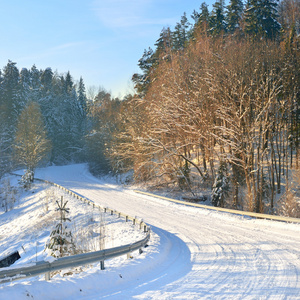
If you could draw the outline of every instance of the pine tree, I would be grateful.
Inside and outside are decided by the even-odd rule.
[[[42,90],[44,91],[44,93],[50,92],[52,87],[53,73],[51,68],[47,68],[42,72],[41,77]]]
[[[78,92],[77,90],[78,96],[78,103],[80,112],[82,119],[84,119],[86,118],[87,108],[87,100],[85,88],[84,82],[81,76],[79,81],[78,88]]]
[[[21,110],[22,110],[22,106],[20,106],[19,99],[19,71],[15,63],[9,60],[7,65],[3,68],[3,79],[1,83],[1,91],[0,100],[1,112],[3,113],[2,120],[6,122],[12,127],[15,122]]]
[[[68,71],[65,77],[64,81],[65,87],[64,86],[66,94],[71,94],[73,90],[74,86],[73,80],[71,76],[69,71]]]
[[[185,48],[189,39],[190,35],[189,29],[190,25],[187,18],[186,13],[184,13],[184,14],[181,18],[180,22],[176,24],[173,34],[173,49],[175,50],[179,50]]]
[[[159,39],[155,42],[156,49],[154,54],[157,59],[159,59],[161,55],[165,54],[167,50],[172,49],[172,34],[173,34],[169,27],[165,28],[163,28],[160,34],[160,35]]]
[[[213,36],[217,36],[221,34],[226,32],[227,28],[224,11],[224,0],[218,0],[220,1],[216,1],[213,5],[213,9],[211,14],[209,23],[210,27],[209,31]]]
[[[6,172],[11,169],[11,160],[13,139],[15,132],[15,127],[16,121],[18,117],[20,108],[18,104],[19,100],[19,71],[16,66],[16,63],[9,60],[7,65],[3,69],[3,73],[1,73],[0,82],[0,165],[0,177]]]
[[[278,36],[281,26],[277,20],[278,16],[277,11],[277,0],[248,0],[244,14],[245,33],[251,36],[258,38],[265,37],[269,39],[274,39]]]
[[[154,52],[149,46],[148,50],[145,49],[142,57],[139,59],[138,64],[139,68],[142,70],[142,74],[135,73],[132,77],[132,81],[134,82],[135,86],[134,86],[138,93],[142,94],[142,96],[146,92],[150,82],[151,69],[155,62]]]
[[[195,12],[194,11],[194,15],[193,19],[195,20],[194,31],[196,30],[198,31],[200,30],[202,32],[207,32],[209,23],[210,13],[209,15],[208,5],[204,2],[203,2],[200,7],[200,12],[199,14]]]
[[[243,1],[241,0],[231,0],[228,6],[227,7],[227,13],[226,17],[227,23],[227,28],[229,33],[233,34],[235,31],[240,29],[240,24],[242,19],[243,13]]]
[[[275,39],[279,34],[281,27],[277,20],[278,18],[278,13],[277,6],[278,8],[277,0],[261,0],[262,12],[261,20],[262,28],[262,35],[263,35],[270,39]]]
[[[61,76],[60,81],[61,79],[62,94],[58,97],[61,99],[60,104],[61,113],[63,117],[62,124],[61,128],[57,128],[57,138],[59,142],[58,148],[59,148],[60,155],[64,162],[78,161],[78,156],[82,151],[82,131],[80,119],[81,117],[81,107],[78,101],[76,90],[73,81],[73,79],[69,71],[65,76]]]
[[[7,172],[11,170],[11,151],[12,137],[14,133],[11,130],[12,128],[8,126],[8,124],[1,120],[5,120],[2,117],[1,110],[0,112],[0,121],[1,119],[0,126],[0,178]]]
[[[30,90],[31,88],[30,98],[32,101],[39,102],[39,101],[41,97],[41,76],[40,71],[35,67],[37,66],[33,65],[30,70]]]
[[[18,101],[22,102],[22,106],[25,106],[27,102],[31,99],[31,78],[30,73],[26,68],[22,68],[21,72],[20,70],[19,82],[20,96],[20,100]]]
[[[60,202],[56,201],[58,208],[56,209],[60,214],[60,218],[58,223],[55,227],[55,229],[51,232],[50,237],[50,241],[46,245],[46,250],[50,255],[58,258],[75,254],[75,246],[70,228],[68,226],[67,222],[70,222],[71,220],[65,216],[69,213],[69,208],[66,207],[68,201],[64,202],[62,196]]]

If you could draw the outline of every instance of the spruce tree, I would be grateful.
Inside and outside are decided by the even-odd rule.
[[[278,15],[277,12],[277,0],[248,0],[244,14],[244,21],[245,33],[255,38],[259,38],[264,37],[270,39],[274,39],[278,36],[281,26],[277,20]]]
[[[32,101],[39,102],[39,101],[41,97],[41,76],[40,71],[35,67],[37,66],[33,65],[30,70],[30,85],[31,93],[30,98]]]
[[[84,81],[83,80],[81,76],[80,78],[77,91],[78,95],[78,101],[79,109],[82,119],[84,119],[86,118],[87,108],[87,99],[86,94]]]
[[[278,11],[277,9],[278,5],[277,0],[261,0],[262,12],[261,21],[262,31],[262,35],[266,36],[269,39],[275,39],[279,34],[281,27],[277,20],[278,18]]]
[[[139,68],[142,70],[142,74],[135,73],[132,77],[132,81],[134,82],[135,86],[134,86],[138,93],[142,95],[144,95],[150,83],[150,81],[151,69],[154,64],[156,60],[154,56],[154,52],[150,46],[147,50],[145,49],[142,57],[139,59],[138,64]]]
[[[184,14],[181,18],[180,22],[176,24],[173,34],[173,49],[175,50],[179,50],[185,48],[189,39],[190,35],[189,29],[190,25],[187,18],[186,13],[184,13]]]
[[[22,106],[25,106],[27,102],[31,99],[31,76],[29,71],[25,68],[23,68],[20,72],[19,80],[20,98],[19,102],[20,100]]]
[[[157,40],[155,44],[156,48],[154,55],[158,60],[162,54],[167,53],[165,52],[169,49],[172,49],[172,34],[173,34],[169,27],[165,28],[163,28],[160,34],[160,36],[158,40]]]
[[[218,0],[220,1],[216,1],[213,5],[213,9],[210,17],[209,24],[210,28],[209,31],[213,36],[217,36],[221,34],[226,32],[227,28],[225,19],[224,6],[224,0]]]
[[[47,68],[42,72],[41,77],[42,90],[46,93],[50,91],[51,91],[52,86],[53,74],[52,70],[51,68]]]
[[[16,68],[16,63],[9,60],[7,65],[3,68],[3,79],[1,83],[1,91],[0,98],[1,112],[3,113],[2,117],[2,121],[6,121],[9,126],[13,126],[19,114],[22,109],[19,102],[19,71],[17,67]]]
[[[240,29],[240,24],[242,19],[243,13],[243,1],[241,0],[231,0],[228,6],[227,7],[227,13],[226,17],[227,23],[227,28],[229,33],[233,34],[235,31]]]
[[[203,2],[200,7],[201,11],[199,16],[198,25],[202,26],[200,27],[205,27],[207,30],[208,23],[209,25],[209,21],[210,13],[209,15],[208,5],[204,2]]]
[[[57,258],[76,254],[75,253],[75,246],[70,228],[69,229],[68,224],[71,220],[65,216],[69,213],[69,209],[67,206],[68,201],[64,202],[62,196],[60,202],[56,201],[58,208],[55,210],[59,211],[60,216],[59,221],[50,235],[50,241],[46,245],[46,249],[49,254]]]

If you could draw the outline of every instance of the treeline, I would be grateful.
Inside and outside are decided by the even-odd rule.
[[[19,167],[25,167],[29,172],[29,176],[33,176],[36,167],[50,165],[62,165],[71,163],[88,162],[93,173],[109,173],[112,169],[106,152],[111,133],[115,126],[115,106],[119,106],[120,100],[111,96],[104,88],[91,86],[87,90],[82,77],[76,83],[69,71],[63,74],[53,72],[51,68],[38,69],[34,64],[31,69],[23,68],[19,71],[15,62],[9,61],[0,72],[0,178],[6,173]]]
[[[243,2],[232,0],[225,12],[224,1],[217,1],[209,13],[205,4],[201,5],[201,12],[193,14],[194,25],[190,25],[185,14],[172,32],[171,28],[163,29],[154,49],[148,48],[138,62],[143,74],[134,74],[133,79],[136,85],[137,95],[131,99],[120,103],[119,110],[114,109],[114,127],[106,151],[112,167],[119,172],[134,169],[134,179],[138,181],[150,181],[158,186],[177,186],[191,193],[196,199],[205,186],[212,189],[211,200],[214,205],[230,207],[253,211],[274,213],[279,206],[278,200],[281,196],[283,211],[295,211],[286,213],[299,216],[299,205],[293,197],[293,204],[288,203],[291,188],[292,170],[299,168],[300,105],[299,1],[287,0],[280,3],[279,9],[275,1],[249,1],[244,9]]]
[[[51,144],[48,155],[46,159],[49,163],[58,164],[80,161],[84,158],[83,151],[85,145],[84,138],[86,134],[87,104],[84,84],[82,79],[75,85],[69,72],[63,75],[55,73],[49,68],[43,70],[39,70],[34,66],[29,70],[25,68],[19,70],[14,62],[9,61],[3,69],[0,76],[0,157],[1,175],[6,171],[11,169],[14,165],[15,138],[17,135],[18,124],[21,114],[32,102],[36,103],[38,107],[34,111],[40,110],[43,116],[42,121]],[[33,113],[26,116],[29,121],[34,118]],[[24,113],[22,124],[26,121]],[[23,135],[30,133],[24,131]]]

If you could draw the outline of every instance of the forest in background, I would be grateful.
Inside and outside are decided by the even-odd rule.
[[[18,70],[14,62],[9,61],[0,74],[0,175],[22,165],[32,172],[39,165],[88,162],[92,173],[132,174],[132,180],[145,183],[153,187],[183,191],[191,199],[210,198],[212,205],[266,213],[279,213],[300,218],[299,194],[300,84],[300,58],[299,54],[300,32],[300,0],[285,0],[281,2],[249,0],[245,5],[240,0],[231,0],[227,7],[223,1],[216,1],[210,12],[206,4],[202,3],[199,12],[194,11],[191,24],[185,13],[173,29],[163,28],[154,49],[147,48],[138,63],[142,73],[133,75],[136,94],[114,99],[104,88],[87,94],[82,77],[76,85],[70,73],[62,74],[53,73],[52,69],[39,70],[34,66],[30,69]]]

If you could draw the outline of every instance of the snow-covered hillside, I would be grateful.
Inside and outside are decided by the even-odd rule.
[[[74,165],[61,167],[51,167],[39,170],[35,176],[53,181],[82,195],[97,203],[140,218],[151,226],[153,232],[151,244],[142,255],[136,255],[133,260],[119,259],[108,262],[106,270],[101,271],[96,267],[87,270],[87,272],[64,277],[57,276],[48,282],[40,278],[18,281],[0,286],[0,299],[172,299],[299,299],[300,291],[300,225],[246,218],[199,208],[188,207],[140,194],[107,181],[98,179],[89,174],[85,165]],[[1,245],[8,239],[13,240],[10,234],[1,232]],[[2,221],[0,231],[6,225]]]

